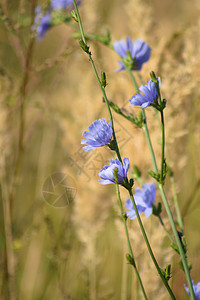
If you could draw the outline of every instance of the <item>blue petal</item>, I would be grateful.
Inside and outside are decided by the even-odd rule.
[[[145,217],[148,218],[152,213],[152,207],[148,208],[146,208],[144,212],[145,213]]]
[[[109,184],[113,184],[115,183],[110,180],[98,180],[100,184],[105,185]]]
[[[128,200],[127,198],[125,207],[130,210],[133,209],[133,205],[131,200],[129,198]]]
[[[124,62],[119,61],[118,62],[121,67],[120,69],[115,70],[115,72],[117,72],[121,71],[125,69],[125,67],[123,63]]]
[[[127,55],[126,50],[127,52],[127,47],[125,41],[123,40],[118,41],[114,42],[113,47],[116,52],[123,58],[125,58]]]
[[[128,36],[126,40],[127,46],[127,50],[129,50],[131,54],[132,57],[134,57],[133,50],[133,43],[131,38],[129,37]]]
[[[144,95],[136,94],[138,95],[133,96],[131,100],[129,100],[132,106],[140,106],[144,103],[148,102],[148,98]]]
[[[142,39],[136,39],[133,45],[133,57],[136,57],[141,50],[142,44],[144,43]]]
[[[89,151],[95,149],[96,147],[89,145],[87,146],[85,146],[83,147],[84,151]]]
[[[129,167],[129,159],[125,157],[123,157],[123,165],[125,178],[127,175],[127,174]]]
[[[154,103],[147,101],[149,102],[144,102],[141,106],[141,108],[145,108],[151,105],[152,104]]]
[[[148,87],[150,86],[145,85],[141,85],[139,89],[149,100],[153,99],[153,97],[152,90]],[[155,86],[155,83],[154,84]]]

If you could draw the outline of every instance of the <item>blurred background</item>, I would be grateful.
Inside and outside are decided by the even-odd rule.
[[[1,0],[0,7],[0,59],[0,164],[1,170],[0,237],[0,299],[23,300],[69,299],[78,300],[86,299],[97,300],[109,299],[134,300],[142,299],[133,270],[127,263],[125,256],[128,251],[116,198],[114,186],[101,186],[98,182],[98,172],[114,155],[104,148],[88,152],[84,152],[80,143],[83,133],[94,120],[104,117],[108,120],[108,115],[101,93],[86,55],[80,48],[78,42],[72,38],[72,34],[79,31],[77,25],[74,21],[51,27],[44,38],[37,42],[30,36],[30,25],[34,18],[34,7],[39,4],[44,8],[48,1]],[[110,30],[112,42],[129,37],[133,39],[141,38],[147,42],[153,50],[150,61],[144,65],[141,75],[145,83],[149,78],[149,73],[153,70],[162,79],[162,96],[168,100],[165,112],[166,124],[167,160],[174,172],[176,189],[183,217],[188,248],[188,260],[192,265],[191,276],[196,284],[200,279],[199,199],[200,195],[200,104],[200,5],[199,1],[173,0],[128,0],[123,2],[118,0],[83,0],[80,11],[85,32],[103,34],[106,28]],[[129,112],[138,113],[139,109],[130,107],[128,101],[135,92],[130,79],[125,72],[116,73],[118,56],[110,49],[96,42],[88,41],[98,72],[106,71],[108,84],[106,88],[108,98]],[[142,217],[151,244],[161,268],[172,262],[172,276],[170,283],[178,300],[189,299],[184,289],[185,277],[178,264],[178,257],[171,248],[165,233],[154,216],[147,218]],[[114,114],[116,130],[122,155],[130,158],[131,167],[135,163],[142,172],[143,182],[153,182],[147,171],[152,166],[143,132],[121,117]],[[151,263],[136,220],[128,222],[135,256],[149,299],[170,299]],[[151,107],[146,110],[152,141],[158,162],[160,158],[160,129],[156,114]],[[174,210],[170,179],[167,177],[165,189],[173,212]],[[170,229],[164,209],[161,215]],[[124,203],[128,196],[122,189],[121,194]],[[136,72],[136,78],[140,86],[140,78]],[[157,192],[156,203],[161,200]]]

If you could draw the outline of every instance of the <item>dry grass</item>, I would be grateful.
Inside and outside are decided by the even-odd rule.
[[[27,91],[25,110],[25,147],[16,185],[12,219],[13,245],[15,261],[15,281],[16,295],[19,300],[71,299],[76,300],[89,299],[93,300],[102,299],[141,299],[131,267],[126,265],[124,258],[127,251],[113,186],[105,187],[98,184],[98,171],[113,156],[107,149],[99,149],[92,153],[84,153],[80,144],[82,133],[95,119],[108,116],[102,97],[86,56],[70,37],[73,29],[61,25],[50,30],[44,40],[35,45],[33,59],[33,71],[30,76]],[[200,195],[199,182],[200,159],[199,154],[200,141],[199,68],[200,54],[199,23],[198,16],[199,8],[196,2],[178,1],[161,1],[130,0],[125,3],[120,1],[84,0],[80,10],[86,32],[101,32],[108,26],[114,40],[130,36],[134,39],[141,37],[152,46],[152,58],[144,67],[141,73],[145,81],[149,78],[148,73],[153,69],[162,79],[162,91],[167,100],[166,121],[167,144],[170,163],[174,170],[180,205],[183,212],[189,251],[188,258],[193,263],[192,276],[196,283],[199,279],[198,269],[200,249],[199,230],[199,211],[198,200]],[[9,191],[17,152],[18,122],[19,112],[18,95],[23,73],[12,36],[3,24],[0,31],[1,43],[1,54],[0,77],[1,99],[0,121],[1,179],[5,196]],[[135,111],[128,105],[128,101],[135,91],[126,73],[113,73],[117,66],[117,55],[103,46],[90,42],[92,53],[98,69],[106,71],[108,82],[107,91],[109,99],[130,111]],[[129,157],[131,164],[137,164],[142,171],[144,180],[151,181],[146,171],[152,166],[143,133],[125,120],[115,115],[117,134],[123,155]],[[177,299],[188,299],[183,289],[184,273],[178,270],[177,259],[173,254],[165,235],[154,217],[144,220],[152,247],[162,267],[174,260],[172,283]],[[130,225],[133,247],[145,286],[150,299],[164,299],[168,299],[166,292],[160,289],[160,280],[151,265],[135,220]],[[44,183],[48,176],[57,172],[63,172],[72,181],[77,194],[74,201],[62,207],[55,207],[45,202],[42,193]],[[159,161],[160,155],[160,132],[158,120],[152,109],[148,109],[147,114],[152,140]],[[0,248],[2,253],[1,266],[5,268],[4,257],[5,240],[3,226],[3,213],[1,212]],[[18,12],[16,8],[18,2],[10,1],[7,13],[17,21]],[[2,270],[1,275],[1,299],[6,299],[4,275]],[[169,181],[166,181],[166,192],[172,204],[172,198]],[[21,35],[22,44],[27,45],[27,33],[24,29]],[[67,48],[69,55],[65,58],[58,58]],[[126,193],[122,192],[123,202],[127,197]],[[24,15],[29,15],[27,5]],[[42,64],[48,59],[47,67]]]

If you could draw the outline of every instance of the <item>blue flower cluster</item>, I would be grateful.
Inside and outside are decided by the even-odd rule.
[[[195,300],[200,300],[200,282],[199,282],[195,285],[193,280],[192,279],[193,291],[194,289]],[[191,296],[189,290],[189,288],[185,285],[184,284],[185,289],[189,296]]]
[[[152,208],[155,202],[156,192],[156,188],[154,183],[147,184],[147,183],[142,186],[142,190],[138,188],[136,188],[134,196],[134,198],[137,208],[139,214],[143,212],[145,213],[146,218],[148,218],[152,213]],[[136,214],[132,201],[128,199],[126,202],[126,206],[125,206],[129,211],[126,212],[126,215],[132,220],[136,218]]]
[[[90,131],[86,131],[82,134],[86,139],[81,139],[81,144],[88,144],[82,148],[86,151],[89,151],[99,147],[105,146],[110,144],[112,140],[113,132],[112,126],[104,119],[100,119],[95,121],[90,125],[88,129]],[[120,159],[113,159],[109,161],[109,165],[105,165],[99,173],[99,177],[103,180],[99,180],[99,183],[104,185],[109,184],[115,184],[115,180],[114,171],[117,167],[117,174],[118,184],[122,185],[126,183],[127,179],[127,174],[129,167],[129,159],[125,157],[123,159],[123,163],[118,160]],[[141,190],[137,188],[134,197],[139,214],[142,212],[145,212],[145,216],[148,217],[152,214],[152,208],[154,204],[155,200],[156,192],[155,183],[149,184],[144,184]],[[131,219],[135,219],[136,215],[132,202],[128,199],[126,202],[126,207],[129,211],[125,214]]]
[[[42,39],[45,35],[47,31],[48,31],[52,24],[52,11],[55,10],[69,10],[73,8],[73,0],[52,0],[50,4],[50,8],[44,13],[43,14],[42,10],[40,6],[37,6],[35,11],[36,15],[35,19],[34,24],[32,27],[32,29],[36,32],[37,36],[36,39],[38,41]],[[77,4],[78,5],[82,2],[78,1]]]
[[[122,40],[114,42],[113,47],[115,51],[119,54],[122,60],[118,62],[121,68],[115,71],[121,71],[125,69],[125,65],[132,70],[141,70],[143,64],[149,60],[151,53],[151,49],[146,42],[141,39],[137,39],[133,44],[131,38],[127,38],[126,41]],[[129,100],[132,106],[140,106],[141,108],[145,108],[151,105],[157,104],[158,100],[158,94],[155,81],[154,83],[151,78],[146,85],[142,85],[139,89],[143,94],[139,94],[135,95]],[[161,83],[160,79],[158,76],[159,90]]]
[[[119,71],[124,70],[126,62],[130,66],[132,70],[140,70],[145,62],[149,60],[151,52],[151,48],[143,40],[137,39],[134,44],[131,39],[127,37],[126,42],[122,40],[114,42],[113,47],[123,60],[119,63],[121,67]],[[84,139],[82,139],[80,144],[87,145],[82,148],[86,151],[88,151],[107,145],[111,147],[113,135],[113,129],[111,124],[107,123],[105,119],[100,119],[95,121],[89,126],[88,131],[83,132]],[[104,185],[109,184],[114,184],[117,182],[114,173],[117,168],[117,179],[118,183],[124,186],[128,183],[127,174],[129,167],[129,158],[123,157],[122,163],[118,158],[109,160],[109,165],[105,165],[99,173],[100,178],[99,183]],[[136,189],[134,197],[139,214],[144,212],[146,217],[149,217],[152,213],[156,195],[156,188],[154,182],[149,184],[143,184],[142,189]],[[130,101],[133,106],[138,105],[144,108],[154,103],[158,99],[158,95],[155,83],[151,79],[146,86],[141,86],[139,90],[145,94],[133,96]],[[131,200],[127,200],[125,207],[129,210],[125,214],[131,219],[136,219],[136,214]],[[159,84],[160,86],[160,78],[158,78]],[[63,3],[65,1],[59,1]]]

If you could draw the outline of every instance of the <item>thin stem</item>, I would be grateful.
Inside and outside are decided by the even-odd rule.
[[[138,222],[143,235],[143,237],[147,246],[149,253],[157,270],[157,271],[161,278],[172,299],[176,299],[169,285],[162,272],[162,271],[159,266],[154,255],[149,242],[144,228],[136,206],[133,195],[131,190],[129,190],[130,197],[136,213]]]
[[[143,118],[143,127],[142,127],[147,141],[150,152],[151,158],[153,165],[154,172],[156,172],[157,174],[158,170],[156,160],[154,152],[151,141],[147,124],[146,116],[145,111],[142,107],[141,109]],[[134,85],[135,89],[138,94],[140,93],[137,83],[134,76],[132,72],[129,68],[126,67],[126,70],[130,76]]]
[[[162,147],[161,162],[161,167],[160,178],[160,182],[163,186],[164,182],[164,176],[163,171],[164,163],[165,157],[164,159],[165,145],[165,132],[164,117],[163,110],[160,111],[161,117],[161,121],[162,137]]]
[[[126,220],[126,217],[124,215],[123,207],[121,199],[119,190],[119,186],[116,180],[116,191],[119,205],[121,212],[122,217],[124,225],[126,236],[127,241],[129,250],[131,257],[134,262],[135,263],[131,265],[133,266],[136,273],[136,276],[142,291],[143,295],[146,300],[148,300],[143,284],[140,276],[136,266],[134,258],[133,253],[129,236]]]
[[[188,284],[188,286],[191,296],[192,299],[195,300],[195,297],[191,279],[187,261],[183,247],[183,246],[178,235],[175,223],[165,194],[162,184],[158,184],[158,187],[168,216],[172,229],[177,245],[178,246],[186,277]],[[154,153],[149,134],[145,134],[150,152],[152,160],[154,171],[157,172],[158,170]],[[133,75],[130,70],[129,74],[130,74],[137,92],[139,91],[137,84]],[[162,128],[162,132],[163,138],[164,136],[164,118],[162,113],[161,115],[161,120],[162,124],[163,124]],[[144,126],[145,133],[148,133],[147,123],[145,123]],[[164,145],[162,142],[162,157],[164,157]],[[163,139],[162,137],[163,142],[165,142],[164,138]],[[162,123],[162,118],[163,118],[163,122]]]
[[[179,225],[182,232],[184,235],[184,227],[183,220],[181,214],[176,191],[174,176],[173,172],[171,172],[170,177],[171,186],[172,190],[173,199],[176,212],[177,220],[178,225]],[[168,164],[169,162],[169,157],[167,149],[167,145],[165,143],[165,150],[167,158]],[[156,110],[155,112],[158,119],[160,126],[161,124],[161,123],[158,117],[158,111]]]
[[[179,237],[176,227],[167,199],[162,185],[160,184],[158,184],[159,189],[164,205],[170,222],[172,229],[174,235],[179,249],[180,254],[186,277],[188,283],[188,287],[191,295],[191,299],[195,300],[195,297],[191,279],[187,261],[183,247],[183,246]]]
[[[186,277],[188,282],[189,288],[191,295],[192,299],[194,300],[194,293],[192,285],[188,267],[186,260],[185,254],[183,248],[183,247],[180,241],[173,218],[170,218],[169,215],[171,212],[170,207],[168,211],[169,206],[163,188],[159,184],[159,188],[163,202],[169,218],[176,241],[180,251],[181,257],[183,263],[184,269],[186,273]],[[147,125],[145,112],[144,109],[140,109],[142,110],[143,120],[143,124],[144,122],[143,128],[147,142],[149,149],[152,161],[154,172],[158,173],[158,170],[156,160],[149,133]],[[135,87],[137,93],[140,93],[139,89],[134,76],[130,69],[129,69],[125,66],[126,70],[129,74],[132,80]],[[179,221],[181,225],[182,223],[181,227],[183,228],[182,224],[183,226],[182,218],[180,218],[180,210],[178,209],[179,213],[176,215],[179,215],[180,220]],[[162,148],[162,157],[164,157],[164,145]],[[113,49],[112,44],[108,46]],[[162,164],[162,175],[163,173],[163,162]],[[161,129],[164,130],[164,129],[165,128]],[[164,161],[163,159],[162,162]]]
[[[170,178],[172,189],[173,196],[175,208],[176,210],[177,220],[178,224],[180,227],[183,234],[184,234],[184,226],[182,217],[180,211],[177,195],[175,185],[174,178],[173,174]]]
[[[93,69],[99,85],[105,100],[107,108],[109,112],[111,124],[113,129],[113,137],[116,144],[116,152],[119,159],[122,163],[122,161],[117,142],[114,129],[114,125],[112,115],[107,98],[104,87],[102,85],[96,69],[90,53],[88,50],[89,61],[90,60]],[[140,221],[141,231],[142,229],[143,234],[146,239],[148,246],[149,252],[151,253],[152,257],[153,260],[162,279],[172,298],[173,299],[175,299],[174,295],[164,277],[156,261],[152,251],[150,247],[150,245],[147,239],[141,220],[137,211],[137,208],[134,201],[133,196],[131,191],[129,195],[133,197],[132,198],[133,203],[137,216]],[[86,42],[82,25],[79,13],[76,2],[77,1],[73,0],[74,5],[77,16],[77,18],[83,42],[86,44]],[[146,129],[145,131],[149,139],[149,145],[151,144],[149,135],[148,134],[148,129],[146,125],[145,124]],[[143,112],[143,116],[146,121],[144,109]],[[190,279],[189,290],[191,286],[191,281]],[[153,148],[151,146],[151,151],[153,152]],[[155,161],[155,158],[154,153],[153,153],[154,159]],[[138,87],[137,87],[137,91],[139,91]],[[156,165],[156,161],[154,165],[155,167]],[[181,244],[179,239],[179,245]],[[138,85],[136,83],[135,86],[137,86]],[[177,232],[176,230],[176,234],[178,235]],[[184,266],[185,268],[185,264],[184,262]],[[134,78],[134,76],[131,77]],[[182,250],[183,252],[183,247]]]
[[[113,129],[113,138],[115,142],[116,151],[118,158],[121,163],[123,163],[122,160],[119,150],[119,148],[117,142],[114,128],[114,124],[112,115],[111,110],[110,108],[108,99],[104,88],[102,85],[99,77],[93,60],[91,56],[90,52],[88,52],[89,60],[90,61],[94,72],[100,88],[101,90],[106,104],[109,114],[111,125]],[[77,5],[75,0],[73,0],[74,5],[77,16],[78,21],[81,34],[82,39],[85,44],[86,44],[86,40],[85,37],[81,20],[80,15],[78,10]]]
[[[158,218],[161,225],[165,231],[171,242],[174,243],[174,241],[172,237],[166,227],[160,215],[161,214],[155,216],[159,217]],[[136,180],[139,184],[141,187],[143,184],[142,179],[139,177],[137,177]]]

